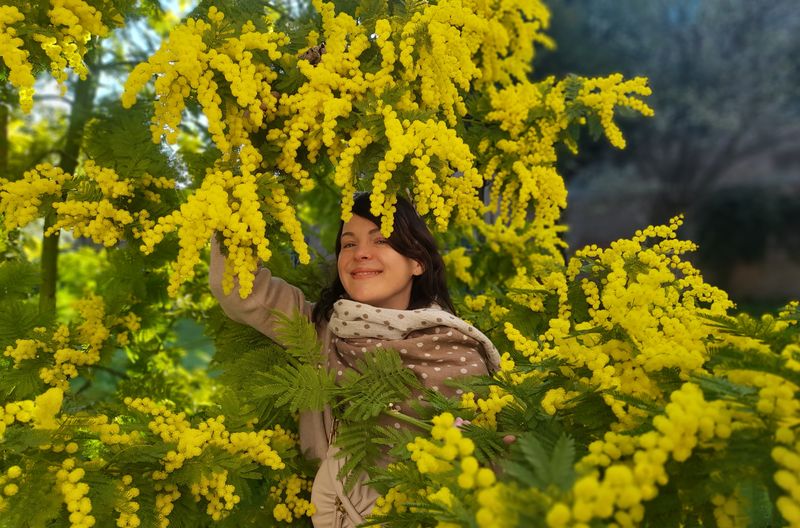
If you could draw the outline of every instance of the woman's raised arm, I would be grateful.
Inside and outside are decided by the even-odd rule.
[[[251,326],[283,346],[276,334],[276,318],[272,311],[276,310],[290,316],[297,311],[310,319],[313,307],[306,299],[302,291],[281,279],[274,277],[268,269],[262,268],[256,273],[252,293],[244,299],[240,298],[238,280],[234,280],[234,287],[227,296],[222,290],[222,279],[226,257],[221,252],[219,243],[214,235],[211,242],[211,255],[209,269],[209,283],[211,291],[219,302],[225,314],[236,322]]]

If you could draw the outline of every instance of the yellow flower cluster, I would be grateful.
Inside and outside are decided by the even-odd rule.
[[[168,143],[176,142],[186,98],[195,92],[208,120],[208,128],[214,142],[224,155],[229,155],[243,145],[231,141],[224,130],[248,125],[240,122],[246,114],[223,116],[223,102],[219,94],[219,81],[225,79],[236,106],[247,111],[246,118],[253,126],[261,126],[265,114],[261,107],[262,102],[274,108],[275,102],[270,83],[278,77],[269,64],[255,61],[255,54],[267,56],[272,62],[279,61],[284,54],[278,48],[287,43],[286,35],[272,31],[258,32],[252,22],[245,23],[238,37],[231,36],[218,41],[218,33],[228,33],[223,13],[212,5],[207,14],[208,22],[198,19],[190,19],[172,30],[157,52],[146,61],[135,67],[125,84],[122,100],[124,107],[132,107],[137,95],[152,77],[156,75],[155,88],[157,99],[151,131],[156,144],[164,134]]]
[[[40,378],[47,384],[66,390],[68,386],[68,381],[78,375],[77,366],[93,365],[100,361],[100,353],[111,332],[106,322],[105,306],[102,298],[91,293],[86,297],[75,302],[73,306],[77,310],[82,321],[76,328],[76,333],[74,337],[80,344],[79,348],[69,347],[70,330],[66,325],[60,325],[54,332],[52,338],[55,349],[53,354],[54,364],[50,367],[42,367],[39,372]]]
[[[124,236],[124,228],[133,223],[134,219],[130,212],[117,208],[109,200],[103,199],[99,201],[81,201],[73,200],[55,203],[52,205],[58,217],[56,224],[47,230],[46,234],[50,235],[61,229],[70,229],[76,237],[85,237],[90,238],[96,243],[111,247],[118,243]]]
[[[625,148],[626,143],[621,131],[613,121],[614,111],[617,106],[624,106],[632,109],[646,116],[653,116],[653,110],[641,100],[628,94],[644,96],[650,95],[651,91],[644,78],[636,78],[624,81],[621,74],[613,74],[604,78],[585,79],[576,100],[590,108],[597,109],[601,124],[610,143],[618,148]]]
[[[115,525],[120,528],[137,528],[141,523],[140,519],[136,513],[139,509],[140,505],[134,499],[139,496],[139,489],[133,486],[132,487],[133,479],[131,475],[124,475],[118,485],[118,495],[120,498],[114,508],[119,514]]]
[[[9,467],[5,474],[0,474],[0,489],[2,493],[0,496],[0,512],[4,512],[7,507],[6,497],[14,497],[19,491],[19,485],[12,481],[19,479],[22,475],[22,467],[14,465]],[[2,435],[0,435],[0,439],[2,439]]]
[[[416,437],[414,441],[407,444],[407,448],[411,454],[411,459],[415,462],[420,473],[424,474],[429,473],[434,474],[449,471],[454,467],[453,463],[458,458],[470,456],[474,450],[474,443],[469,439],[463,437],[459,428],[455,426],[455,419],[451,413],[444,413],[433,418],[433,426],[430,436],[434,441],[421,437]]]
[[[678,462],[685,462],[699,443],[713,446],[715,441],[727,439],[731,433],[731,413],[724,401],[706,402],[698,386],[686,382],[680,389],[672,393],[664,414],[653,418],[654,430],[635,437],[608,433],[603,440],[590,444],[590,452],[577,466],[585,471],[595,467],[606,467],[601,479],[597,471],[590,471],[573,485],[573,504],[566,508],[562,502],[552,506],[547,520],[551,528],[567,526],[588,527],[592,519],[612,519],[622,528],[636,526],[644,517],[643,502],[653,498],[658,494],[657,486],[666,484],[668,480],[665,465],[669,457]]]
[[[33,169],[25,172],[20,180],[8,181],[0,178],[0,216],[3,216],[5,229],[10,230],[27,225],[41,214],[40,207],[43,202],[43,197],[48,196],[58,197],[62,191],[62,185],[70,176],[57,167],[47,164],[39,164]],[[0,6],[1,11],[6,6]]]
[[[735,370],[726,372],[727,378],[733,382],[758,388],[759,399],[756,405],[756,410],[779,423],[786,423],[797,417],[800,413],[800,401],[794,398],[799,386],[781,377],[773,374],[750,371]]]
[[[60,85],[63,93],[65,89],[64,83],[67,78],[67,68],[71,69],[84,80],[89,71],[83,59],[88,49],[88,44],[94,36],[108,36],[109,29],[102,20],[102,13],[88,3],[81,0],[49,0],[48,19],[49,24],[43,27],[38,26],[33,20],[35,16],[26,21],[25,15],[17,7],[6,5],[0,6],[0,56],[10,72],[9,81],[18,90],[21,109],[27,113],[32,109],[35,78],[33,74],[33,65],[28,61],[30,54],[24,47],[38,44],[50,60],[50,68],[52,75]],[[117,13],[113,18],[115,23],[122,24],[122,19]],[[23,21],[29,22],[27,26],[20,27]],[[21,7],[30,14],[31,8]],[[114,10],[113,6],[108,5],[105,9]],[[33,40],[26,43],[22,37]]]
[[[645,115],[652,115],[652,110],[636,96],[650,95],[645,80],[641,78],[624,81],[620,75],[600,79],[570,78],[557,82],[552,77],[534,84],[526,80],[507,86],[486,88],[492,110],[486,114],[487,123],[495,123],[509,137],[500,140],[490,149],[488,144],[478,145],[482,156],[480,167],[484,180],[491,182],[488,210],[498,213],[493,223],[480,223],[475,226],[485,237],[490,247],[497,251],[501,247],[519,249],[511,252],[517,266],[528,264],[536,275],[561,260],[560,249],[564,243],[557,237],[562,228],[557,225],[566,202],[566,190],[563,180],[556,171],[557,143],[564,143],[576,152],[577,146],[565,133],[572,123],[584,123],[587,115],[598,114],[612,144],[621,148],[625,146],[613,120],[614,111],[619,107],[627,107]],[[533,244],[542,251],[533,255],[524,249]],[[572,86],[578,84],[581,88],[580,95],[574,98]]]
[[[299,519],[305,516],[312,516],[316,511],[315,506],[306,499],[300,496],[303,493],[310,494],[312,483],[310,480],[304,479],[296,474],[289,475],[289,477],[282,479],[275,485],[270,488],[270,497],[277,503],[273,509],[273,517],[280,522],[292,523],[294,519]]]
[[[92,160],[87,160],[82,166],[85,177],[81,183],[82,186],[99,190],[104,199],[99,200],[85,201],[72,199],[52,204],[58,216],[57,223],[48,231],[48,235],[62,229],[71,229],[75,236],[85,236],[100,244],[111,247],[124,238],[124,229],[134,222],[134,216],[126,208],[118,208],[113,202],[122,198],[128,201],[135,194],[133,181],[122,179],[113,169],[99,166]]]
[[[777,499],[776,506],[790,527],[795,528],[800,526],[800,441],[791,427],[781,426],[776,433],[776,440],[779,445],[773,448],[771,456],[780,468],[774,475],[774,482],[786,493]]]
[[[743,528],[748,525],[748,519],[744,512],[741,497],[735,494],[726,497],[720,494],[716,494],[711,499],[714,506],[714,517],[719,528]]]
[[[390,488],[386,494],[378,497],[371,512],[372,515],[386,515],[394,511],[398,513],[405,513],[408,509],[409,495],[401,491],[399,487],[395,486],[395,487]]]
[[[70,514],[69,519],[71,528],[89,528],[95,525],[95,517],[91,515],[92,503],[88,496],[89,485],[81,481],[85,475],[85,469],[76,466],[75,458],[66,458],[56,473],[57,486],[63,497],[64,502]]]
[[[59,423],[56,417],[60,411],[63,400],[63,391],[57,388],[51,388],[31,400],[24,400],[8,402],[4,406],[0,406],[0,441],[3,438],[7,427],[14,424],[15,422],[32,424],[35,429],[55,429],[59,427]]]
[[[567,391],[562,387],[559,388],[548,390],[542,400],[541,405],[545,412],[550,415],[555,415],[558,410],[566,407],[571,399],[579,395],[579,393],[575,391]]]
[[[32,66],[28,61],[29,53],[23,49],[24,41],[17,36],[17,29],[11,26],[16,23],[23,21],[25,17],[16,7],[3,4],[0,8],[0,57],[9,71],[8,79],[19,92],[20,106],[24,112],[28,112],[32,109],[35,78],[32,72]]]
[[[507,488],[505,484],[498,482],[486,488],[481,490],[477,494],[477,500],[479,508],[476,514],[476,520],[479,528],[511,528],[518,526],[517,515],[509,501],[505,496],[507,492]]]
[[[207,502],[206,512],[214,521],[218,521],[226,516],[240,500],[239,496],[235,494],[235,486],[226,483],[228,471],[212,472],[210,476],[202,475],[199,481],[191,484],[191,492],[196,501],[200,501],[203,497]]]
[[[500,322],[504,316],[508,314],[509,310],[497,303],[495,297],[481,294],[476,296],[465,296],[464,301],[466,306],[471,310],[481,312],[488,304],[488,311],[492,319],[496,322]]]
[[[88,422],[88,429],[93,432],[98,434],[100,441],[105,444],[110,446],[117,445],[128,445],[134,442],[139,432],[125,433],[120,432],[120,425],[113,421],[109,423],[109,418],[102,414],[91,418]]]
[[[475,279],[471,275],[469,270],[472,265],[472,260],[466,253],[466,247],[459,247],[450,251],[443,255],[443,260],[453,276],[454,276],[459,280],[469,286],[473,284]]]
[[[160,528],[167,528],[170,522],[168,517],[174,508],[174,502],[182,496],[176,485],[169,483],[162,483],[156,482],[154,487],[157,492],[155,499],[155,506]]]
[[[48,13],[52,28],[57,33],[55,37],[39,34],[34,35],[34,39],[39,42],[51,61],[51,73],[61,86],[63,92],[65,88],[64,83],[67,77],[66,69],[68,65],[81,79],[85,79],[89,72],[83,58],[88,50],[87,46],[93,36],[105,37],[109,32],[109,28],[102,22],[102,13],[82,0],[50,0],[51,8]]]
[[[230,292],[233,287],[235,275],[239,279],[240,294],[244,299],[252,290],[254,272],[260,260],[268,260],[271,256],[266,235],[266,223],[261,211],[257,179],[253,174],[235,176],[231,171],[209,170],[201,186],[179,209],[163,217],[136,235],[142,240],[141,250],[146,253],[152,252],[156,244],[160,243],[166,234],[178,230],[180,249],[173,273],[170,278],[169,293],[175,296],[181,283],[194,277],[194,267],[200,260],[200,253],[212,235],[217,231],[223,236],[228,255],[222,283],[225,291]],[[277,192],[267,207],[284,222],[284,228],[291,233],[304,263],[309,260],[308,252],[292,207],[285,195]]]
[[[186,461],[201,455],[207,447],[214,446],[222,448],[232,454],[240,454],[252,461],[275,470],[282,469],[286,466],[274,448],[283,449],[291,447],[295,442],[279,425],[273,430],[264,430],[256,432],[239,432],[231,433],[224,427],[224,416],[209,418],[194,428],[186,418],[185,413],[174,413],[161,404],[156,403],[148,398],[127,398],[123,401],[128,407],[153,417],[147,427],[166,443],[175,444],[175,449],[168,451],[162,460],[164,471],[155,471],[151,477],[155,480],[165,480],[168,474],[182,467]]]
[[[514,397],[506,393],[503,389],[496,385],[489,386],[489,394],[487,398],[476,398],[473,392],[467,392],[461,395],[461,408],[469,409],[477,413],[476,417],[473,421],[474,424],[496,430],[497,425],[496,418],[497,414],[505,407],[514,402]]]
[[[19,339],[14,343],[16,344],[7,346],[3,354],[4,356],[11,357],[14,361],[14,368],[20,368],[20,364],[24,361],[36,358],[39,350],[47,350],[46,344],[40,341],[33,339]]]
[[[449,128],[444,122],[431,119],[425,121],[405,119],[401,121],[395,109],[388,105],[379,105],[389,146],[373,177],[371,198],[371,213],[382,218],[381,232],[387,237],[391,232],[395,196],[393,192],[387,193],[394,170],[409,157],[408,163],[414,168],[414,201],[418,212],[422,215],[432,212],[440,229],[445,229],[450,222],[453,210],[457,208],[457,220],[467,225],[477,222],[477,213],[483,206],[477,196],[476,189],[482,185],[482,179],[478,171],[473,167],[474,157],[469,148],[453,129]],[[432,160],[438,161],[440,168],[438,174],[431,168]]]
[[[549,27],[550,11],[544,3],[538,0],[462,0],[463,6],[467,11],[477,15],[477,25],[469,27],[470,31],[480,31],[482,40],[478,50],[472,57],[480,69],[477,87],[486,87],[498,84],[504,85],[525,80],[530,72],[537,44],[549,48],[554,47],[554,42],[542,32]]]
[[[669,226],[650,227],[637,233],[632,239],[615,241],[607,250],[592,246],[579,250],[569,262],[566,274],[550,273],[537,280],[525,278],[526,272],[519,273],[509,284],[515,290],[508,295],[511,300],[535,311],[542,310],[546,296],[557,294],[559,316],[550,320],[546,332],[536,337],[522,335],[509,321],[504,323],[504,332],[516,349],[535,363],[554,357],[564,361],[579,382],[606,391],[618,391],[624,394],[658,401],[664,398],[650,375],[666,368],[675,368],[685,380],[693,373],[701,373],[709,354],[706,341],[715,331],[705,316],[723,316],[732,305],[723,292],[705,283],[697,270],[680,257],[694,245],[677,239],[675,233],[682,220],[675,217]],[[606,392],[603,397],[619,420],[614,428],[630,428],[640,423],[645,413]],[[567,295],[567,284],[580,284],[588,306],[588,319],[575,323]],[[626,339],[607,338],[607,332],[622,332]]]

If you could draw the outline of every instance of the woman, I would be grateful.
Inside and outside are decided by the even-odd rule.
[[[322,292],[320,301],[314,305],[308,302],[301,291],[262,268],[256,276],[253,292],[247,299],[241,299],[236,288],[227,296],[222,292],[221,283],[224,261],[215,240],[212,244],[210,286],[226,314],[235,321],[252,326],[279,343],[273,310],[291,314],[299,311],[314,322],[325,352],[327,368],[335,372],[338,380],[366,352],[381,347],[398,350],[405,365],[412,370],[423,385],[450,396],[462,392],[444,385],[445,381],[459,376],[488,374],[497,370],[500,356],[489,340],[480,332],[456,316],[446,285],[444,264],[433,237],[424,222],[405,199],[398,196],[392,236],[385,238],[379,230],[380,220],[370,213],[369,193],[356,195],[351,220],[341,224],[336,241],[337,275],[331,286]],[[312,519],[315,527],[356,526],[371,509],[378,494],[362,480],[347,494],[336,476],[342,461],[334,457],[336,449],[333,445],[334,417],[327,409],[323,412],[305,412],[300,419],[300,445],[307,456],[319,458],[322,462],[313,484],[311,501],[317,509]]]

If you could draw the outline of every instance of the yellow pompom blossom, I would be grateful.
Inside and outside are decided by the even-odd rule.
[[[433,427],[430,435],[432,440],[420,437],[415,438],[414,442],[408,443],[407,448],[411,454],[411,458],[416,464],[418,471],[423,474],[430,473],[434,474],[449,471],[454,468],[455,461],[463,457],[469,457],[474,452],[474,443],[469,439],[463,437],[459,428],[455,426],[455,418],[448,412],[433,418]]]
[[[548,390],[541,402],[542,407],[547,414],[551,415],[555,415],[558,410],[564,408],[569,404],[569,400],[579,395],[579,393],[575,391],[567,391],[561,387],[554,389]]]
[[[0,57],[9,71],[8,79],[19,92],[20,106],[24,112],[28,112],[32,109],[35,78],[32,72],[32,66],[28,61],[29,53],[23,49],[24,41],[17,36],[17,29],[13,25],[24,20],[25,16],[15,6],[4,5],[0,7]]]
[[[70,528],[90,528],[95,525],[95,517],[91,515],[92,503],[88,495],[89,485],[81,481],[85,475],[85,469],[76,466],[75,458],[66,458],[56,472],[57,488],[60,492],[69,513]]]
[[[164,406],[146,398],[128,398],[123,401],[130,408],[153,417],[148,424],[150,431],[166,443],[175,444],[175,448],[166,453],[162,459],[163,471],[155,471],[151,477],[155,480],[165,480],[168,474],[182,467],[186,461],[201,455],[206,448],[212,446],[223,448],[231,454],[239,454],[254,462],[275,470],[286,467],[275,448],[283,450],[291,448],[295,443],[279,425],[270,430],[231,433],[224,427],[224,416],[205,420],[193,428],[183,412],[173,413]]]
[[[125,237],[125,228],[134,222],[134,216],[127,210],[117,205],[122,199],[128,199],[134,195],[134,186],[132,182],[120,178],[113,169],[98,166],[93,160],[87,160],[82,166],[85,176],[80,183],[97,189],[102,193],[103,199],[88,201],[76,199],[71,196],[65,201],[54,203],[53,207],[57,215],[57,222],[48,231],[48,235],[64,228],[72,230],[75,236],[85,236],[100,244],[112,247]],[[74,192],[81,193],[80,188]]]
[[[695,247],[692,243],[678,240],[675,233],[682,220],[676,218],[667,226],[649,227],[628,240],[617,240],[607,250],[591,246],[578,251],[568,264],[566,274],[552,273],[541,279],[528,279],[520,272],[510,283],[514,289],[508,296],[512,300],[535,311],[541,311],[548,296],[557,297],[559,317],[549,320],[547,331],[538,336],[524,336],[509,322],[504,323],[505,333],[516,349],[534,364],[550,358],[560,358],[576,375],[575,380],[588,386],[638,397],[660,400],[663,396],[650,376],[666,368],[676,368],[683,378],[704,372],[703,367],[710,354],[706,341],[715,331],[705,316],[723,316],[732,305],[723,292],[705,283],[697,270],[679,256]],[[617,428],[634,427],[645,414],[605,391],[603,398],[618,418]],[[567,285],[577,281],[585,295],[588,319],[575,323],[567,295]],[[626,339],[601,337],[608,332],[622,332]]]
[[[181,283],[194,277],[194,266],[201,260],[200,252],[215,231],[222,235],[228,256],[222,282],[224,290],[230,292],[234,283],[234,277],[238,278],[241,296],[246,297],[252,289],[254,274],[260,260],[266,261],[270,258],[269,241],[265,235],[266,223],[262,207],[283,223],[284,230],[288,232],[294,241],[302,262],[308,262],[310,257],[297,220],[295,210],[286,195],[276,186],[271,198],[262,204],[257,193],[258,185],[267,184],[267,176],[251,174],[234,175],[231,171],[209,170],[201,186],[179,209],[161,218],[150,227],[138,233],[142,243],[141,249],[146,253],[152,252],[156,244],[160,243],[166,234],[177,231],[179,237],[180,249],[174,272],[171,276],[169,290],[171,294],[176,295]]]
[[[234,486],[226,483],[228,471],[222,471],[220,472],[212,472],[210,476],[202,475],[199,480],[191,485],[191,492],[197,502],[204,498],[207,502],[206,513],[216,522],[227,516],[228,512],[240,501],[240,497],[236,495]]]
[[[471,258],[466,253],[466,247],[460,247],[452,250],[443,255],[443,259],[445,264],[455,277],[469,286],[474,283],[474,279],[469,271],[472,264]]]
[[[17,422],[21,424],[30,424],[36,429],[56,429],[60,426],[57,417],[60,412],[63,399],[63,391],[57,388],[51,388],[32,400],[12,401],[0,406],[0,441],[3,437],[7,427]]]
[[[588,524],[594,519],[603,519],[611,521],[622,527],[636,526],[644,517],[644,502],[658,495],[658,486],[664,486],[669,480],[664,466],[669,458],[679,462],[686,461],[697,446],[718,446],[730,437],[732,416],[729,404],[723,401],[706,402],[700,388],[691,383],[685,383],[681,388],[673,392],[663,414],[655,417],[652,422],[653,430],[636,437],[608,433],[605,438],[590,445],[590,452],[578,465],[584,475],[573,484],[570,517],[580,523]],[[560,518],[566,517],[562,505],[557,504],[551,508],[560,508]],[[602,478],[595,468],[604,468]]]
[[[138,435],[134,432],[130,433],[126,433],[122,432],[119,423],[112,421],[105,415],[102,414],[87,420],[87,429],[97,434],[101,442],[108,446],[119,445],[128,445],[132,443]]]
[[[137,528],[141,523],[140,519],[136,513],[141,505],[135,500],[140,494],[138,487],[133,486],[133,477],[130,475],[124,475],[118,484],[118,497],[117,502],[114,508],[119,514],[116,521],[116,526],[120,528]]]
[[[75,331],[72,337],[82,345],[76,349],[68,345],[70,333],[68,327],[64,326],[59,327],[53,334],[53,343],[55,350],[53,354],[54,363],[52,367],[42,367],[39,372],[40,378],[46,383],[64,390],[68,389],[68,381],[78,375],[77,367],[95,364],[100,361],[100,353],[111,332],[107,325],[104,301],[98,296],[93,294],[75,302],[74,307],[78,312],[82,322],[76,326]]]
[[[409,495],[401,491],[399,487],[391,487],[385,495],[378,497],[371,512],[372,515],[386,515],[394,511],[398,513],[403,513],[409,510],[406,504],[410,499]]]
[[[530,266],[535,275],[546,270],[547,264],[560,263],[560,250],[564,244],[558,236],[562,228],[557,225],[566,203],[566,189],[563,179],[556,171],[557,143],[564,143],[574,151],[578,148],[565,132],[572,123],[583,123],[588,115],[598,115],[609,139],[614,146],[624,149],[624,143],[612,118],[617,107],[627,107],[645,115],[652,115],[652,110],[638,97],[650,95],[645,79],[639,78],[625,81],[618,74],[601,79],[587,79],[572,77],[557,82],[552,78],[536,83],[525,81],[501,88],[487,87],[492,110],[486,114],[487,122],[496,124],[508,136],[497,141],[494,147],[485,146],[481,154],[481,170],[484,180],[491,182],[488,210],[498,213],[493,223],[480,222],[475,226],[485,237],[490,247],[496,250],[503,247],[515,256],[517,266]],[[543,254],[532,254],[524,249],[532,244],[541,249]],[[575,86],[580,88],[578,97],[573,95]]]
[[[774,481],[783,491],[783,495],[777,499],[776,506],[789,526],[793,528],[800,526],[800,440],[793,429],[783,426],[778,429],[776,435],[777,446],[772,449],[771,456],[780,469],[773,476]]]
[[[41,44],[42,48],[51,60],[51,73],[61,86],[63,92],[65,88],[64,83],[67,77],[66,68],[72,69],[81,79],[85,79],[89,72],[83,58],[88,50],[87,45],[93,36],[105,37],[109,32],[109,28],[102,22],[102,13],[82,0],[50,0],[51,9],[47,12],[53,29],[57,33],[55,37],[38,34],[33,37]]]
[[[174,502],[182,496],[176,485],[169,483],[163,483],[156,482],[154,487],[157,492],[155,499],[155,506],[160,528],[166,528],[170,525],[169,516],[174,508]]]
[[[477,502],[479,507],[476,513],[475,519],[479,528],[510,528],[518,526],[517,514],[514,507],[505,495],[507,494],[507,486],[500,481],[477,492]]]
[[[38,351],[43,350],[47,350],[47,345],[40,341],[32,339],[18,339],[15,344],[7,346],[3,354],[5,356],[12,358],[14,361],[14,368],[20,368],[22,362],[26,360],[35,359],[38,355]]]
[[[273,509],[273,516],[275,520],[291,524],[294,520],[302,518],[304,516],[312,517],[316,510],[314,505],[308,500],[300,496],[301,494],[310,494],[312,484],[311,480],[304,479],[298,475],[294,474],[281,480],[270,488],[270,498],[277,503]]]
[[[419,511],[416,506],[409,506],[408,503],[426,502],[449,511],[462,511],[474,503],[479,503],[477,510],[477,518],[479,526],[508,526],[504,524],[498,525],[484,522],[491,509],[496,507],[495,500],[498,485],[495,473],[489,468],[480,466],[478,459],[474,456],[475,446],[472,440],[464,437],[453,415],[446,412],[432,418],[433,425],[429,438],[418,437],[406,446],[419,473],[430,479],[432,485],[419,489],[405,489],[401,487],[390,488],[386,495],[378,498],[371,515],[387,515],[409,511]],[[456,525],[441,520],[438,526],[447,527]]]
[[[501,410],[514,402],[514,397],[496,385],[489,386],[489,395],[485,398],[475,398],[474,393],[470,392],[464,393],[461,398],[461,407],[474,411],[478,414],[472,423],[495,430],[497,426],[496,417]]]
[[[735,494],[727,497],[719,494],[712,497],[712,502],[714,505],[714,517],[717,523],[720,528],[743,528],[749,525],[747,516],[744,513],[744,509],[742,499]]]
[[[49,164],[39,164],[33,169],[25,172],[20,180],[8,181],[0,178],[0,213],[3,217],[5,228],[9,230],[25,226],[43,213],[39,210],[45,196],[51,196],[57,199],[61,196],[63,184],[71,177],[60,169]]]
[[[50,70],[53,77],[59,84],[64,93],[68,67],[84,80],[88,74],[88,69],[83,59],[87,52],[90,41],[95,37],[103,37],[109,35],[109,27],[102,20],[103,14],[93,6],[82,0],[50,0],[43,6],[47,14],[47,22],[40,26],[36,21],[36,11],[23,4],[18,7],[6,5],[0,6],[0,56],[10,72],[9,80],[19,93],[20,107],[25,112],[30,112],[33,103],[34,87],[33,65],[29,62],[30,54],[28,50],[39,46],[50,61]],[[122,19],[112,5],[105,5],[105,9],[116,24],[122,23]]]
[[[169,143],[175,143],[186,99],[194,91],[208,119],[208,128],[218,148],[226,155],[243,145],[231,143],[225,131],[243,123],[232,123],[230,117],[248,120],[253,126],[260,126],[265,115],[260,103],[264,102],[274,107],[275,101],[270,83],[277,77],[268,64],[254,62],[255,53],[265,52],[271,61],[277,61],[283,56],[278,47],[286,43],[285,35],[273,31],[259,32],[251,22],[244,25],[238,37],[229,37],[216,41],[215,36],[226,24],[223,13],[212,6],[207,13],[208,20],[190,19],[172,30],[157,52],[146,61],[136,66],[127,80],[122,97],[123,106],[133,106],[137,95],[152,76],[156,75],[155,89],[158,97],[151,129],[155,143],[164,135]],[[219,83],[222,79],[229,83],[230,92],[237,105],[249,113],[224,117],[222,100],[218,93]]]
[[[625,106],[646,116],[654,115],[652,109],[639,99],[628,94],[650,95],[650,90],[646,85],[645,79],[640,78],[624,81],[621,74],[614,74],[604,78],[596,78],[586,79],[583,83],[577,101],[591,108],[597,109],[601,124],[610,143],[619,148],[624,148],[626,144],[621,132],[613,121],[614,111],[617,106]]]

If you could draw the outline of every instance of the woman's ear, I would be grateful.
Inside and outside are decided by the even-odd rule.
[[[421,276],[424,272],[425,271],[424,267],[419,261],[413,260],[414,265],[412,271],[412,275],[415,276]]]

